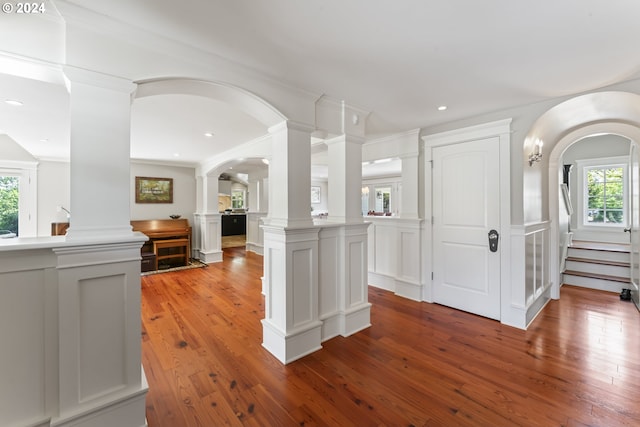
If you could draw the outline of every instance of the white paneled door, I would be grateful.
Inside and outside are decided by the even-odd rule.
[[[503,238],[500,228],[500,161],[499,138],[495,137],[433,148],[432,156],[433,162],[433,292],[434,302],[494,319],[500,320],[500,251]],[[493,233],[497,240],[497,247],[491,248],[489,236]]]

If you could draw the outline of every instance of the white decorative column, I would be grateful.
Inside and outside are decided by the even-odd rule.
[[[269,129],[272,136],[273,154],[270,164],[269,214],[263,226],[264,234],[264,259],[265,315],[263,322],[263,346],[283,363],[291,362],[321,348],[321,323],[318,319],[318,295],[317,288],[318,266],[318,230],[313,225],[310,213],[310,190],[311,180],[310,141],[311,127],[289,122],[284,122]]]
[[[328,147],[328,202],[329,214],[328,221],[339,223],[362,223],[363,219],[361,206],[362,166],[362,147],[365,138],[344,134],[324,142]]]
[[[419,157],[417,152],[411,154],[405,155],[401,158],[402,164],[402,193],[400,209],[400,216],[405,219],[416,219],[420,218],[419,209],[419,181]]]
[[[67,240],[79,240],[101,236],[113,239],[132,236],[133,232],[130,223],[130,129],[131,95],[136,87],[131,81],[71,67],[65,67],[64,72],[69,80],[71,129],[70,168],[71,179],[70,194],[70,226],[67,232]]]
[[[221,216],[218,211],[218,174],[212,176],[206,175],[197,179],[198,184],[197,195],[198,212],[194,214],[195,221],[196,247],[194,250],[195,256],[203,262],[208,263],[221,262],[223,259],[223,254],[221,246]]]
[[[55,374],[57,410],[53,411],[52,426],[93,426],[102,425],[145,426],[145,396],[147,387],[141,363],[140,284],[140,249],[147,236],[133,232],[130,223],[130,114],[131,94],[135,87],[130,81],[85,70],[67,67],[63,70],[69,81],[70,96],[71,176],[71,211],[70,226],[64,244],[55,246],[57,284],[55,288],[57,307],[57,356],[48,360],[48,367],[55,359],[58,368]]]
[[[246,213],[247,224],[246,243],[246,250],[262,255],[264,254],[264,238],[261,226],[263,220],[268,214],[266,203],[268,191],[266,191],[265,182],[268,182],[267,171],[256,173],[249,174],[249,209]]]
[[[321,241],[321,249],[320,268],[322,272],[320,286],[321,310],[320,319],[326,323],[323,332],[323,339],[327,339],[337,334],[348,336],[370,326],[370,304],[368,300],[367,267],[367,230],[368,224],[364,224],[361,207],[362,159],[362,146],[365,138],[344,134],[326,141],[329,161],[328,170],[328,220],[336,229],[332,231],[333,238]],[[330,302],[335,299],[337,312],[329,309],[335,305]],[[328,270],[335,270],[335,275],[325,275]]]

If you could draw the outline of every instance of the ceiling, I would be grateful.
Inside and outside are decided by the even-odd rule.
[[[640,57],[637,53],[637,42],[640,38],[640,2],[633,0],[570,0],[556,1],[398,0],[394,1],[346,0],[210,0],[135,0],[68,0],[73,3],[163,39],[169,39],[221,57],[289,86],[339,99],[371,113],[367,119],[367,137],[372,138],[445,123],[498,110],[589,91],[640,77]],[[263,136],[267,130],[254,119],[215,100],[197,96],[165,95],[136,99],[132,107],[131,155],[137,159],[194,164],[241,143]],[[0,99],[17,99],[25,103],[21,108],[0,103],[0,131],[5,132],[37,158],[68,158],[68,96],[62,84],[41,82],[0,74]]]

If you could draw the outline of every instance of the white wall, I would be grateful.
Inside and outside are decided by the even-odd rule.
[[[173,166],[163,166],[151,164],[131,162],[131,220],[150,219],[169,219],[169,215],[178,214],[187,219],[193,224],[193,214],[195,210],[196,196],[195,169],[191,167]],[[57,212],[57,206],[70,207],[70,168],[69,163],[48,161],[43,161],[38,164],[38,236],[50,236],[52,222],[66,222],[67,218],[64,211]],[[174,199],[172,204],[143,204],[135,203],[135,176],[174,178]]]
[[[195,168],[189,167],[159,165],[136,162],[131,162],[131,192],[130,196],[131,210],[131,220],[154,219],[169,219],[169,215],[176,214],[180,215],[184,218],[188,219],[192,227],[194,220],[193,215],[196,210],[196,189]],[[145,204],[135,203],[135,176],[150,177],[173,178],[173,203],[169,204],[156,204],[158,203]]]
[[[38,168],[38,232],[38,236],[51,236],[51,222],[68,222],[67,215],[64,211],[58,211],[56,207],[61,206],[70,210],[70,164],[67,162],[51,162],[45,161],[39,163]]]

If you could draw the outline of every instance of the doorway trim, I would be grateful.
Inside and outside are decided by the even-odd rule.
[[[432,164],[434,147],[449,145],[494,137],[499,137],[500,155],[499,163],[500,173],[500,232],[502,236],[501,242],[500,267],[500,322],[521,328],[519,320],[512,314],[511,305],[512,298],[511,269],[511,160],[510,152],[511,118],[463,128],[430,135],[422,136],[425,165],[424,181],[425,185],[425,216],[432,225],[424,228],[423,242],[424,254],[423,262],[426,279],[422,299],[429,302],[433,302],[433,281],[431,277],[433,270],[433,221],[428,219],[433,218],[433,208],[432,204],[433,188]]]

